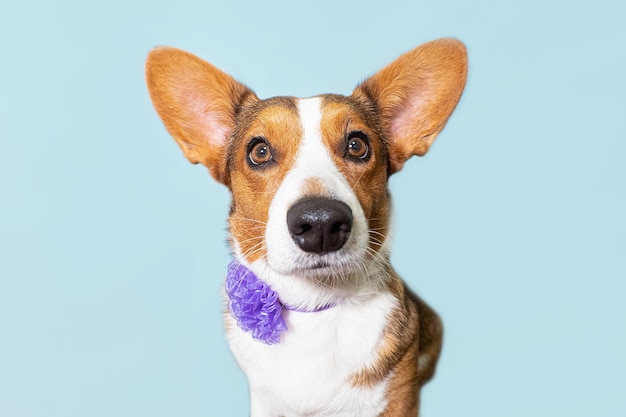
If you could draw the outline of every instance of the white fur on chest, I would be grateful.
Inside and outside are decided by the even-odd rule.
[[[386,408],[385,396],[386,380],[373,387],[354,387],[351,383],[352,376],[364,367],[372,364],[389,314],[398,303],[390,293],[380,293],[358,305],[352,304],[340,305],[324,311],[312,313],[287,311],[283,313],[289,329],[282,335],[280,344],[267,345],[254,339],[238,327],[230,314],[226,313],[227,336],[233,353],[242,370],[246,373],[249,382],[251,402],[251,417],[287,416],[291,417],[306,416],[364,417],[377,416]],[[360,404],[362,408],[355,409],[355,404]]]

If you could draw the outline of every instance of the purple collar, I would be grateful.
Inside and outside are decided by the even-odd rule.
[[[277,293],[266,283],[258,278],[252,271],[236,261],[229,263],[225,287],[230,301],[229,305],[231,314],[236,320],[239,327],[252,335],[253,338],[267,344],[279,343],[281,334],[288,329],[282,314],[282,310],[311,313],[325,310],[331,308],[335,304],[328,304],[313,310],[301,309],[283,304],[280,300]]]

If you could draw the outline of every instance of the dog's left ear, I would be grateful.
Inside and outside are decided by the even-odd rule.
[[[406,53],[365,81],[354,90],[353,96],[373,100],[377,107],[383,130],[389,142],[390,150],[390,174],[399,171],[408,158],[414,155],[423,156],[444,126],[459,100],[467,79],[467,56],[465,46],[456,39],[440,39],[422,45]]]

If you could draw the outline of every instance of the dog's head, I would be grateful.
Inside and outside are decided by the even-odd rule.
[[[168,130],[191,162],[205,165],[215,179],[229,187],[233,197],[229,221],[232,246],[238,257],[259,269],[337,289],[355,287],[372,274],[366,272],[386,264],[390,214],[390,204],[387,187],[388,177],[401,169],[407,158],[426,153],[457,104],[465,84],[467,68],[466,49],[457,40],[443,39],[425,44],[405,54],[359,85],[350,96],[326,95],[305,99],[278,97],[261,100],[248,88],[210,64],[186,52],[171,48],[158,48],[150,53],[147,63],[147,81],[153,103]]]

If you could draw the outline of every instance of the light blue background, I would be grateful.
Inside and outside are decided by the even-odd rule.
[[[247,416],[247,385],[227,349],[221,325],[220,283],[229,257],[224,234],[229,198],[225,188],[213,182],[204,169],[188,164],[152,109],[143,80],[144,57],[154,45],[173,45],[199,54],[254,88],[261,97],[285,94],[305,96],[326,92],[349,93],[354,85],[408,49],[437,37],[452,36],[463,40],[469,49],[470,73],[466,91],[450,122],[427,157],[412,160],[390,181],[396,209],[393,263],[409,283],[442,314],[446,327],[445,349],[435,380],[423,391],[423,416],[626,416],[626,35],[623,2],[532,1],[308,2],[111,1],[99,3],[58,1],[4,4],[0,19],[0,417]]]

